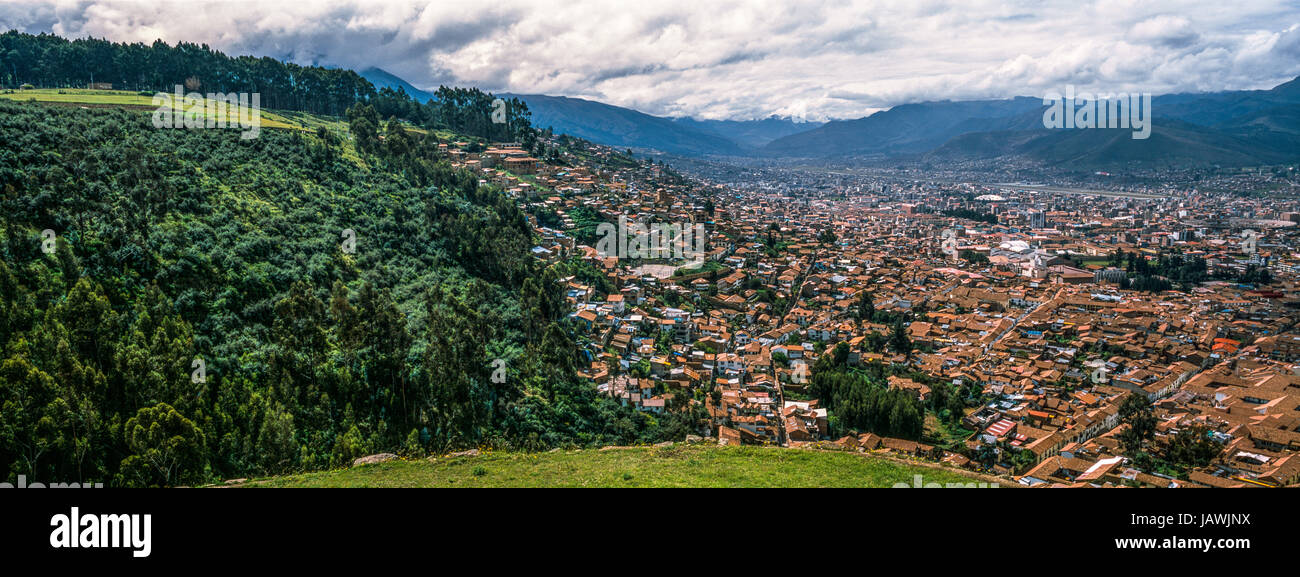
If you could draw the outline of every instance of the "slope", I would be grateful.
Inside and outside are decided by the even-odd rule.
[[[637,447],[560,451],[545,453],[486,453],[474,456],[441,457],[428,460],[396,461],[339,470],[273,478],[250,482],[248,486],[277,487],[891,487],[898,483],[915,486],[918,474],[922,482],[976,486],[980,483],[1014,484],[959,470],[924,464],[913,464],[886,457],[845,452],[789,449],[774,447],[725,447],[681,444],[670,447]]]
[[[503,97],[515,97],[525,101],[531,113],[533,126],[540,129],[549,127],[558,133],[563,133],[610,146],[653,149],[670,153],[694,155],[737,155],[743,152],[737,144],[719,135],[707,133],[685,124],[625,108],[577,98],[537,95],[503,94]]]

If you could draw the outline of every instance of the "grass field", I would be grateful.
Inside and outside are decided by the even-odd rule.
[[[119,107],[149,109],[156,109],[151,96],[143,95],[137,92],[81,89],[31,89],[0,92],[0,98],[21,102],[34,102],[50,104],[77,105],[103,107]],[[289,115],[272,112],[263,109],[260,113],[261,128],[296,129],[313,129],[316,127],[303,121],[311,115]]]
[[[242,486],[283,487],[890,487],[897,483],[914,484],[914,475],[921,475],[923,483],[978,483],[985,480],[951,469],[901,462],[882,457],[842,452],[787,449],[772,447],[724,447],[680,444],[673,447],[646,447],[560,451],[545,453],[486,453],[475,456],[441,457],[430,460],[396,461],[333,471],[311,473],[251,481]]]
[[[0,98],[21,101],[34,100],[38,102],[102,105],[133,106],[152,107],[151,97],[130,91],[92,90],[83,89],[31,89],[0,92]]]

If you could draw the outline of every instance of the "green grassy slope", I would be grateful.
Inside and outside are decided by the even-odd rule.
[[[475,456],[439,457],[428,460],[396,461],[339,470],[273,478],[249,482],[250,486],[281,487],[890,487],[899,482],[913,485],[915,475],[922,476],[922,483],[979,483],[987,480],[961,471],[902,462],[883,457],[850,453],[759,447],[719,447],[708,445],[679,445],[672,447],[647,447],[561,451],[546,453],[486,453]]]
[[[0,92],[0,98],[17,102],[36,102],[50,104],[149,109],[159,108],[153,102],[152,97],[135,92],[81,89],[35,89]],[[290,115],[311,118],[314,116],[304,113],[280,113],[261,110],[260,115],[261,128],[298,129],[307,129],[307,124],[290,119]],[[229,114],[232,122],[236,122],[233,110]]]

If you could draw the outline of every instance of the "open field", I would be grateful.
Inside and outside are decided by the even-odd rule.
[[[78,89],[33,89],[0,92],[0,98],[21,102],[32,102],[63,105],[78,105],[92,107],[110,107],[135,108],[151,110],[158,107],[153,104],[152,97],[137,92]],[[302,130],[316,127],[304,122],[304,118],[311,115],[281,114],[262,109],[260,115],[261,128],[298,129]]]
[[[921,475],[923,483],[978,483],[987,481],[966,472],[924,464],[912,464],[881,456],[842,452],[760,447],[726,447],[680,444],[673,447],[639,447],[561,451],[545,453],[485,453],[474,456],[439,457],[428,460],[395,461],[352,468],[251,481],[242,486],[285,487],[890,487],[897,483],[913,484],[915,475]]]

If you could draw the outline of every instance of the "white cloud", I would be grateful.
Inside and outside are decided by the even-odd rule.
[[[1050,1],[684,0],[613,2],[606,0],[440,0],[432,2],[255,2],[84,0],[0,0],[0,28],[147,42],[154,40],[201,42],[232,54],[253,54],[355,68],[378,66],[425,88],[443,84],[476,85],[489,90],[587,97],[656,114],[749,119],[774,114],[806,114],[809,118],[854,117],[908,101],[1041,95],[1069,83],[1094,92],[1151,92],[1267,88],[1300,74],[1300,5],[1291,0],[1153,2],[1130,0]]]
[[[1134,41],[1147,44],[1157,44],[1175,47],[1183,47],[1191,44],[1199,38],[1199,34],[1194,30],[1190,21],[1186,17],[1164,14],[1141,21],[1131,28],[1129,35]]]

